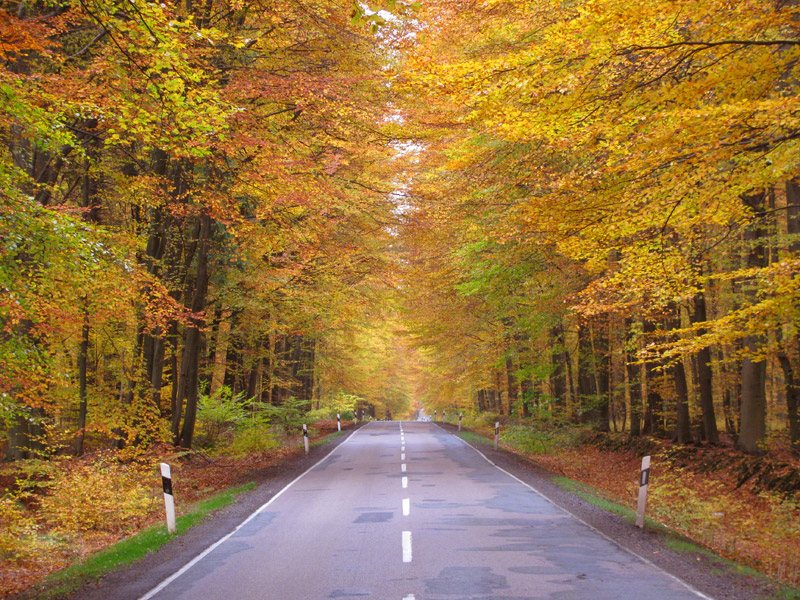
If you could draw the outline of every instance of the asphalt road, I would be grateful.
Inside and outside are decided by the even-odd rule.
[[[615,599],[682,600],[707,598],[651,564],[625,550],[489,462],[479,452],[431,422],[374,422],[360,429],[324,459],[250,517],[236,532],[220,541],[146,595],[141,600],[311,600],[333,598],[361,598],[405,600]]]

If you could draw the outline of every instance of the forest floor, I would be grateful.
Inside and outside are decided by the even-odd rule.
[[[560,444],[552,436],[543,444],[524,443],[511,432],[506,438],[501,434],[501,447],[513,452],[549,475],[538,481],[550,483],[596,507],[618,514],[633,529],[642,455],[652,455],[647,505],[648,518],[644,535],[655,535],[662,531],[666,549],[686,553],[698,564],[712,563],[708,569],[739,577],[737,585],[753,587],[752,599],[776,594],[780,597],[800,598],[800,553],[800,461],[781,450],[758,458],[747,456],[725,447],[678,446],[665,441],[648,438],[630,440],[625,436],[588,435],[578,444]],[[480,444],[481,450],[493,455],[498,454],[486,446],[494,436],[491,427],[478,427],[464,435],[468,441]],[[680,569],[665,566],[666,570],[685,578]],[[569,511],[581,510],[572,499]],[[619,532],[610,531],[609,535],[618,540]],[[715,598],[727,597],[716,591]]]
[[[306,458],[301,441],[288,440],[273,450],[258,454],[238,457],[224,456],[211,457],[199,452],[177,454],[170,448],[154,448],[144,456],[138,456],[134,464],[119,464],[103,451],[88,453],[80,458],[68,458],[58,461],[58,473],[93,474],[88,478],[72,478],[65,481],[71,500],[63,499],[54,507],[45,499],[60,495],[47,479],[51,468],[38,463],[24,471],[16,464],[5,465],[0,471],[0,485],[7,493],[21,486],[29,488],[15,504],[23,506],[19,512],[10,504],[0,505],[0,598],[48,596],[54,586],[43,582],[61,570],[77,565],[116,543],[137,533],[152,529],[164,522],[164,508],[158,464],[163,461],[171,463],[174,494],[179,522],[179,538],[186,537],[181,522],[182,515],[189,518],[191,525],[203,520],[209,511],[232,502],[241,504],[240,497],[222,493],[227,490],[241,491],[270,481],[278,482],[328,449],[316,446],[332,446],[342,438],[337,435],[336,422],[321,422],[311,429],[311,456]],[[125,484],[140,485],[145,480],[145,497],[134,503]],[[159,545],[169,540],[164,527],[159,527],[161,539]],[[96,496],[97,488],[105,485],[109,493]],[[355,427],[351,424],[344,427],[343,433]]]

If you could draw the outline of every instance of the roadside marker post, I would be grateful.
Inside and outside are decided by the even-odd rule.
[[[303,423],[303,431],[304,441],[305,453],[309,455],[309,443],[307,425]]]
[[[340,431],[341,431],[341,420],[340,415],[341,414],[337,413],[337,430]]]
[[[459,413],[458,422],[458,431],[460,432],[462,429],[462,421],[463,413]]]
[[[160,467],[162,479],[162,485],[164,496],[168,533],[173,534],[177,532],[174,499],[172,488],[171,469],[167,463],[161,463]]]
[[[437,411],[435,408],[433,415],[433,422],[436,422]]]
[[[651,457],[646,455],[642,460],[640,482],[639,492],[638,497],[637,514],[635,523],[637,527],[642,528],[644,527],[644,522],[646,503],[647,491],[649,480]]]
[[[443,416],[442,414],[443,422],[446,423],[446,412],[447,411],[443,410]]]
[[[499,429],[499,421],[497,421],[495,425],[494,446],[494,450],[498,450]]]

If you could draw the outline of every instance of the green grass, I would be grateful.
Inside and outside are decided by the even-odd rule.
[[[794,587],[784,587],[777,592],[770,600],[800,600],[800,588]]]
[[[49,576],[42,585],[40,592],[36,597],[42,600],[57,598],[72,592],[89,580],[94,580],[109,572],[126,566],[140,559],[149,553],[155,551],[173,538],[198,524],[211,513],[233,502],[237,495],[254,488],[256,484],[251,482],[242,486],[221,492],[189,507],[187,512],[177,517],[176,522],[178,533],[173,535],[168,534],[165,525],[152,526],[109,547],[92,554],[82,561]]]
[[[630,522],[635,522],[635,511],[630,508],[607,499],[601,495],[593,488],[587,485],[568,478],[559,476],[552,479],[555,483],[567,491],[581,498],[591,504],[606,511],[620,515]],[[659,525],[655,521],[646,518],[646,525],[653,526]]]
[[[687,539],[673,536],[667,536],[665,539],[665,545],[671,550],[677,553],[699,553],[717,559],[721,559],[715,553]]]
[[[327,444],[331,442],[336,438],[346,433],[346,431],[337,431],[330,434],[321,439],[316,441],[310,442],[310,446],[313,447],[322,445]]]
[[[492,443],[486,438],[476,433],[469,431],[463,431],[459,433],[460,437],[469,443],[486,445]]]

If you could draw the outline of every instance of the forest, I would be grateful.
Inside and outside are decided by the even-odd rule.
[[[800,487],[800,68],[800,5],[782,0],[640,0],[445,0],[357,2],[342,0],[164,0],[19,0],[0,7],[0,429],[3,454],[0,559],[18,567],[25,562],[18,544],[77,508],[59,501],[93,483],[75,481],[75,464],[121,471],[136,515],[137,487],[160,456],[253,456],[286,445],[301,425],[355,417],[410,418],[418,408],[464,414],[475,429],[500,419],[522,438],[564,431],[605,444],[648,440],[696,448],[720,448],[748,461],[781,461],[782,492]],[[91,514],[73,521],[71,534],[93,530]]]

